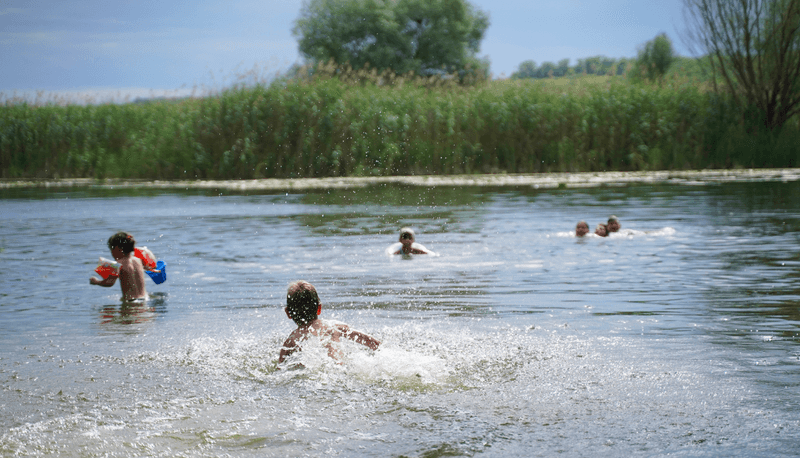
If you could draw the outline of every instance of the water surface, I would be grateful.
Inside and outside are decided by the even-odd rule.
[[[385,183],[364,188],[263,194],[214,190],[6,189],[0,197],[0,451],[5,456],[300,456],[618,456],[622,455],[745,456],[793,456],[800,444],[798,327],[800,314],[800,181],[703,185],[663,185],[539,190],[529,187],[416,187]],[[287,283],[302,278],[315,284],[323,302],[323,317],[344,321],[384,342],[377,353],[347,345],[342,365],[311,349],[303,352],[305,370],[276,370],[278,348],[293,327],[282,311]],[[87,282],[99,256],[109,257],[105,241],[117,230],[127,230],[168,264],[168,281],[160,286],[147,280],[151,299],[146,305],[122,305],[119,287],[99,288]],[[405,258],[384,253],[403,225],[415,228],[418,241],[440,255]],[[621,219],[623,234],[576,239],[571,233],[578,220],[602,223],[613,213]]]

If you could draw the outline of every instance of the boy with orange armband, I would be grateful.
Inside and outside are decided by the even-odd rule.
[[[135,249],[135,238],[131,234],[124,232],[118,232],[109,238],[108,245],[115,262],[111,262],[101,258],[101,262],[96,271],[103,279],[99,280],[95,277],[90,277],[90,284],[106,287],[112,287],[119,277],[124,301],[143,300],[147,298],[145,283],[145,268],[152,270],[156,267],[156,263],[151,252],[146,249]]]

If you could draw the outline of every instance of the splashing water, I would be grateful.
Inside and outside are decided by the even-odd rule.
[[[0,303],[0,454],[11,456],[515,456],[792,455],[800,442],[796,305],[800,298],[795,279],[800,187],[793,183],[765,183],[720,187],[653,187],[541,192],[514,190],[368,190],[346,201],[332,194],[221,196],[191,194],[90,196],[72,193],[0,200],[4,221],[0,228],[3,262]],[[124,218],[133,219],[128,229],[170,265],[170,279],[162,285],[147,284],[152,300],[134,307],[119,304],[119,291],[90,287],[86,280],[108,237]],[[340,320],[381,340],[378,351],[343,341],[340,360],[330,358],[322,342],[309,342],[290,365],[277,365],[278,349],[293,327],[282,311],[287,283],[300,277],[313,282],[321,293],[324,318]],[[402,225],[415,225],[418,240],[440,255],[404,258],[383,253]],[[624,229],[608,238],[575,239],[569,231],[579,219],[603,221],[613,208]]]

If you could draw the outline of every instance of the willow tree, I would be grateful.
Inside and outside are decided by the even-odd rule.
[[[688,25],[687,36],[689,42],[699,46],[708,59],[711,66],[715,90],[718,77],[739,104],[749,109],[755,108],[762,118],[765,127],[772,131],[778,130],[793,116],[800,112],[800,0],[684,0],[685,12]]]

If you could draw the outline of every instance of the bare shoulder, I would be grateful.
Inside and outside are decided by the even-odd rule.
[[[143,265],[140,259],[130,256],[119,260],[120,270],[131,270],[138,271],[139,269],[143,269]]]
[[[297,341],[301,340],[307,337],[314,334],[314,329],[307,327],[299,327],[293,330],[289,336],[290,339]]]
[[[290,355],[296,351],[299,347],[299,342],[300,338],[303,334],[300,329],[295,329],[287,338],[284,342],[280,349],[279,354],[279,363],[281,363]]]
[[[290,348],[297,346],[299,341],[303,339],[307,333],[302,329],[299,328],[292,331],[289,335],[284,342],[283,347]]]

